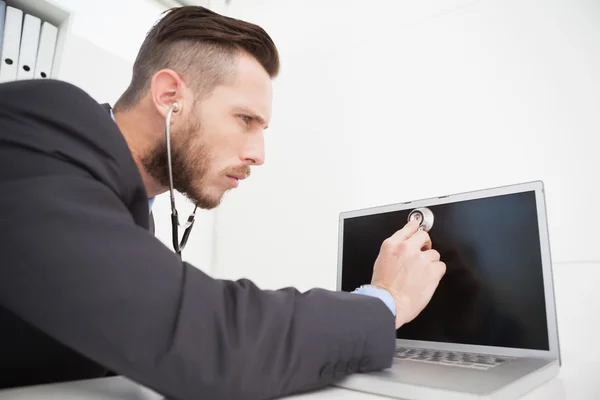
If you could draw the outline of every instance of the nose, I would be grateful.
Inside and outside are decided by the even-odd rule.
[[[253,135],[252,135],[248,142],[246,146],[242,157],[243,161],[252,165],[260,165],[264,164],[265,158],[265,154],[264,137],[262,133]]]

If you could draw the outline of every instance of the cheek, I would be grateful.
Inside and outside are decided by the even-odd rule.
[[[213,132],[214,134],[206,138],[205,146],[209,151],[211,161],[214,167],[222,169],[226,167],[239,164],[241,155],[247,143],[248,138],[248,134],[238,127],[233,124],[229,124],[229,130],[224,127]]]
[[[198,112],[198,121],[194,143],[193,157],[197,166],[201,168],[203,176],[209,179],[216,179],[234,166],[239,165],[241,155],[247,139],[247,134],[241,121],[227,114],[222,110],[214,110],[211,114],[207,108],[206,108]]]
[[[188,159],[188,165],[194,172],[197,177],[205,181],[211,181],[217,179],[226,167],[222,155],[220,146],[211,141],[206,138],[199,138],[187,149]]]

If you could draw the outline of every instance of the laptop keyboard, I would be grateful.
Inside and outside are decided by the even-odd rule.
[[[487,370],[491,368],[513,359],[509,357],[472,353],[459,352],[414,348],[401,347],[396,349],[396,358],[413,361],[463,367],[483,370]]]

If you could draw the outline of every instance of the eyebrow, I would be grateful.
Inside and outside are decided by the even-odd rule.
[[[255,120],[262,125],[263,125],[265,130],[268,129],[268,124],[266,124],[266,122],[265,118],[256,113],[252,112],[250,109],[243,107],[236,107],[235,110],[236,113],[241,113],[247,115]]]

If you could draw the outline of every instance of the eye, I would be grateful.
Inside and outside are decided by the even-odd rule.
[[[240,118],[247,124],[251,123],[252,117],[245,115],[240,115]]]

